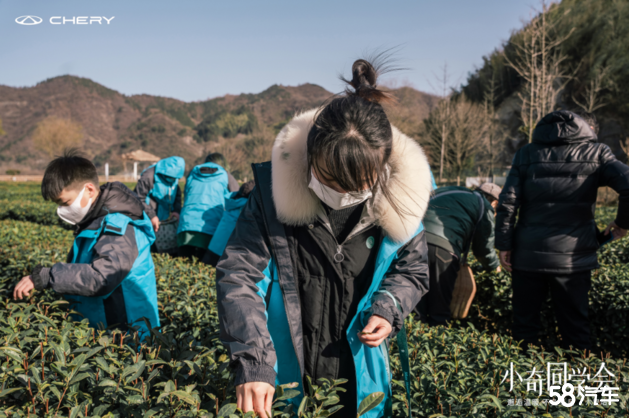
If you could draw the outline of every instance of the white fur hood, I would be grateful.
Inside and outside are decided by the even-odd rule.
[[[418,229],[427,208],[432,190],[432,183],[430,169],[427,159],[421,147],[413,140],[393,127],[393,146],[389,162],[390,174],[388,185],[392,193],[397,199],[403,210],[413,214],[400,217],[386,199],[380,193],[374,197],[373,208],[375,217],[390,239],[396,242],[407,242]],[[296,116],[282,129],[275,140],[272,152],[272,188],[273,198],[278,218],[281,222],[290,225],[302,225],[311,223],[316,219],[320,203],[318,197],[308,188],[307,136],[313,124],[317,108]]]

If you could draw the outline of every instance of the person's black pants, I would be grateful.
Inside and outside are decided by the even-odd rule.
[[[567,274],[537,273],[513,270],[512,275],[513,297],[513,336],[515,340],[523,340],[526,346],[530,344],[539,345],[539,336],[542,326],[540,316],[540,311],[550,289],[551,299],[562,340],[562,345],[565,349],[570,346],[580,349],[587,349],[591,348],[588,314],[588,294],[591,284],[591,270]]]
[[[212,251],[208,249],[204,254],[200,261],[203,263],[209,265],[213,267],[216,267],[219,260],[221,256],[220,256],[216,254]]]
[[[177,257],[192,259],[193,256],[197,258],[200,262],[205,254],[206,250],[205,248],[198,247],[191,245],[185,245],[178,247]]]
[[[457,256],[437,246],[428,243],[429,276],[430,276],[428,293],[422,297],[414,311],[418,314],[420,320],[432,326],[441,325],[445,325],[451,319],[450,305],[455,284],[460,267],[459,261]]]

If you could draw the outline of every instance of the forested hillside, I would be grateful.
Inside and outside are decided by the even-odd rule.
[[[599,140],[609,145],[617,156],[626,161],[625,147],[629,130],[629,99],[624,93],[629,86],[629,3],[625,0],[565,0],[555,3],[539,2],[532,11],[530,20],[514,31],[506,42],[491,54],[483,58],[483,66],[470,73],[464,84],[452,92],[427,118],[419,134],[421,141],[431,153],[433,168],[446,178],[463,178],[466,174],[503,175],[517,149],[529,142],[535,125],[545,114],[558,109],[581,109],[594,113],[600,122]]]
[[[188,103],[174,99],[147,95],[127,96],[88,79],[72,76],[63,76],[50,79],[31,87],[17,88],[0,85],[0,163],[0,174],[18,169],[22,174],[40,174],[49,160],[63,148],[64,142],[39,144],[35,141],[45,120],[54,126],[71,120],[73,129],[82,133],[76,141],[66,145],[74,145],[83,149],[101,171],[107,161],[110,165],[112,174],[123,174],[122,154],[141,149],[162,158],[176,154],[185,158],[188,169],[201,162],[207,153],[217,151],[225,154],[232,170],[237,177],[244,178],[249,175],[251,162],[269,159],[273,139],[282,126],[296,113],[318,106],[334,95],[315,84],[305,84],[295,87],[275,85],[258,94],[228,95],[204,101]],[[402,128],[415,132],[437,101],[437,97],[406,87],[392,90],[400,101],[387,109],[393,121]],[[43,143],[52,135],[43,135]]]
[[[601,122],[600,140],[610,145],[618,156],[625,157],[618,142],[626,139],[629,128],[629,98],[624,93],[629,87],[629,2],[622,0],[565,0],[550,6],[545,14],[545,22],[547,30],[546,43],[555,42],[559,43],[550,53],[550,58],[561,58],[556,73],[555,86],[561,87],[556,97],[556,108],[571,109],[583,109],[594,112]],[[513,65],[518,66],[522,59],[522,43],[532,41],[528,30],[534,25],[530,23],[524,28],[514,31],[503,47],[484,58],[484,65],[472,73],[459,91],[476,103],[484,103],[488,96],[493,96],[493,104],[499,111],[503,123],[507,124],[514,136],[512,145],[516,147],[526,143],[526,124],[522,119],[521,100],[516,96],[526,88],[526,81]],[[536,52],[542,52],[539,45]]]

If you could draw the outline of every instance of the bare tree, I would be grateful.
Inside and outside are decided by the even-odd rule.
[[[529,143],[531,142],[533,129],[539,120],[545,115],[555,109],[558,97],[571,77],[562,65],[568,56],[561,52],[560,46],[573,32],[574,28],[565,36],[558,37],[556,27],[559,22],[549,23],[547,17],[549,7],[546,1],[542,1],[542,11],[532,19],[512,43],[515,48],[516,59],[511,59],[505,55],[508,65],[514,69],[525,82],[518,94],[522,104],[522,119]]]
[[[609,67],[603,66],[596,69],[593,77],[590,78],[589,83],[587,83],[581,96],[582,98],[580,102],[574,95],[572,97],[573,101],[580,107],[587,112],[591,113],[607,105],[608,101],[604,98],[602,94],[606,89],[616,87],[612,79],[611,81]]]
[[[68,119],[64,119],[51,116],[38,123],[32,138],[34,144],[36,148],[47,153],[50,158],[61,153],[64,149],[81,145],[84,135],[81,125]]]
[[[447,163],[445,155],[448,141],[448,136],[450,129],[450,109],[452,96],[450,90],[450,77],[446,61],[442,68],[442,75],[435,75],[437,85],[432,87],[441,99],[436,109],[431,114],[434,112],[435,120],[439,126],[439,132],[431,131],[429,140],[433,145],[438,144],[438,147],[433,146],[434,150],[440,156],[439,163],[439,182],[443,182],[443,177],[444,167]]]
[[[451,105],[449,97],[439,102],[424,121],[422,130],[420,136],[420,141],[427,149],[430,156],[439,156],[439,182],[443,181],[444,168],[448,162],[445,155],[448,136],[450,132],[451,123],[450,116],[450,109]]]
[[[466,169],[473,167],[480,150],[487,141],[487,137],[490,123],[488,115],[484,107],[468,100],[465,96],[461,96],[456,100],[452,102],[449,116],[451,125],[449,134],[448,136],[449,140],[445,155],[447,163],[451,168],[457,179],[457,185],[460,185],[462,172]]]
[[[485,92],[484,97],[484,110],[486,115],[487,125],[487,129],[486,140],[481,152],[479,160],[483,164],[487,166],[487,176],[493,178],[495,166],[502,154],[506,137],[504,130],[499,121],[495,109],[495,103],[498,90],[498,86],[496,82],[496,75],[492,68],[492,77],[490,80],[488,88]]]
[[[455,99],[450,100],[447,105],[443,101],[435,108],[424,122],[424,129],[422,133],[422,143],[427,147],[429,151],[435,153],[443,148],[443,161],[442,166],[447,166],[456,177],[459,185],[463,171],[474,166],[478,161],[479,154],[487,147],[488,135],[491,125],[489,116],[484,106],[471,102],[463,94]],[[447,138],[447,142],[442,139]]]

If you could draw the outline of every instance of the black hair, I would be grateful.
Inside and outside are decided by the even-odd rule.
[[[64,151],[63,155],[56,158],[48,164],[42,181],[41,189],[42,195],[45,200],[56,200],[65,188],[77,189],[91,182],[94,186],[99,187],[99,180],[96,168],[91,161],[81,156],[77,149],[69,149]]]
[[[356,60],[352,67],[352,80],[342,78],[349,86],[344,95],[333,99],[319,111],[308,135],[307,142],[309,177],[312,170],[336,181],[341,188],[349,192],[363,190],[368,187],[382,193],[399,215],[403,216],[402,210],[387,186],[387,164],[392,152],[393,134],[391,125],[381,103],[392,100],[392,96],[377,87],[377,78],[382,72],[383,66],[380,53],[373,61],[375,65],[364,59]]]
[[[579,109],[577,110],[573,110],[572,112],[581,118],[591,127],[592,127],[595,134],[598,135],[599,131],[599,124],[597,119],[595,115],[589,112],[584,111],[584,110]]]
[[[220,153],[216,152],[215,153],[211,153],[206,157],[205,162],[205,163],[209,163],[209,162],[217,164],[223,167],[227,166],[226,165],[226,160],[224,156]]]

